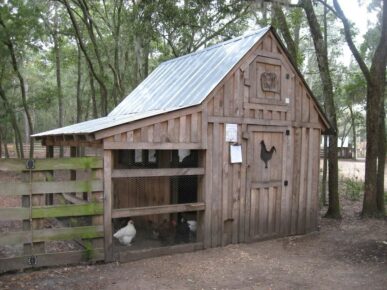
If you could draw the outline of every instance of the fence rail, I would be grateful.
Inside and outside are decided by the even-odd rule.
[[[0,273],[7,271],[39,266],[47,266],[81,262],[87,260],[103,260],[103,200],[103,162],[101,158],[95,157],[81,157],[77,158],[68,158],[36,159],[32,161],[19,159],[0,159],[0,196],[2,200],[20,198],[20,207],[7,207],[0,203],[0,246],[9,249],[19,249],[18,256],[4,258],[0,255]],[[62,249],[63,244],[69,241],[76,241],[81,249],[77,251]],[[2,178],[2,173],[15,173],[22,178],[12,182]],[[51,253],[47,253],[45,243],[61,241],[61,247],[50,246]],[[10,230],[5,224],[14,221],[19,222],[19,228]],[[20,245],[24,247],[20,253]],[[33,165],[27,167],[28,162]]]

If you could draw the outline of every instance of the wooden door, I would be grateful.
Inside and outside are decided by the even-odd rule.
[[[247,207],[247,217],[248,231],[247,235],[249,240],[262,239],[281,235],[281,209],[284,208],[287,199],[285,195],[288,184],[287,176],[289,176],[288,167],[289,160],[287,156],[289,143],[288,136],[289,132],[288,128],[278,127],[249,126],[249,130],[247,163],[248,161],[247,184],[247,196],[249,203]]]

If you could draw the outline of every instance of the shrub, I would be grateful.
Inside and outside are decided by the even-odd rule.
[[[344,192],[345,196],[351,200],[359,200],[364,187],[364,182],[360,181],[356,178],[345,178],[344,180],[343,178],[344,188]]]

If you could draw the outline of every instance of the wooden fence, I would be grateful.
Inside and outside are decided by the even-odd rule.
[[[104,260],[103,240],[103,163],[101,158],[93,157],[27,160],[13,159],[0,159],[0,196],[1,200],[16,199],[18,207],[9,207],[6,202],[0,203],[0,272],[35,267],[77,263],[84,261]]]

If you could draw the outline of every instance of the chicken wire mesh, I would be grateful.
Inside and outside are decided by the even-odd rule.
[[[176,244],[197,242],[197,224],[199,212],[190,212],[137,216],[130,219],[133,223],[128,223],[128,218],[113,219],[114,243],[119,249],[131,245],[131,250],[172,245]],[[113,180],[113,205],[114,209],[146,207],[199,202],[198,186],[203,176],[192,175],[184,176],[150,176],[123,178],[117,178]],[[183,168],[198,168],[200,151],[194,150],[122,150],[117,153],[115,165],[116,169],[130,169]],[[133,237],[133,226],[136,230]]]

